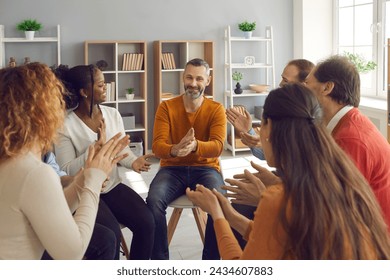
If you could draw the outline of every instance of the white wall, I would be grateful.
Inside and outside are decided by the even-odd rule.
[[[293,32],[294,58],[305,58],[315,63],[327,57],[332,54],[333,42],[333,0],[293,0],[293,16],[294,30]]]

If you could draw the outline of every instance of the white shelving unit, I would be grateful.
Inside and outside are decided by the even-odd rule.
[[[269,84],[271,88],[275,88],[274,50],[273,47],[273,30],[271,26],[266,26],[264,37],[253,37],[249,39],[243,37],[232,36],[230,25],[225,30],[225,82],[224,103],[226,108],[231,108],[246,101],[250,103],[250,107],[245,108],[252,113],[255,105],[262,105],[255,102],[262,96],[263,98],[269,93],[257,93],[251,90],[245,89],[248,85],[242,84],[244,89],[242,94],[234,94],[235,84],[232,78],[233,71],[245,71],[253,79],[247,84]],[[234,157],[236,152],[249,150],[249,147],[236,147],[236,138],[234,128],[229,122],[227,129],[227,139],[225,143],[225,149],[231,150]],[[245,63],[245,56],[253,57],[256,62],[247,64]],[[260,120],[255,118],[252,114],[252,122],[255,126],[260,124]],[[245,49],[245,55],[243,58],[241,49]]]
[[[111,84],[111,96],[107,95],[108,100],[103,104],[116,108],[121,114],[123,119],[130,114],[134,115],[134,128],[127,129],[125,119],[124,120],[125,128],[125,132],[130,135],[132,140],[136,137],[141,137],[143,141],[143,148],[145,153],[148,147],[147,108],[147,45],[145,41],[132,41],[120,40],[116,41],[106,40],[92,40],[84,42],[84,51],[85,55],[84,60],[85,64],[95,64],[98,60],[105,60],[109,66],[103,71],[105,82]],[[122,70],[125,57],[125,54],[142,54],[140,68],[136,70]],[[126,88],[135,88],[135,94],[134,99],[128,100],[125,95]]]
[[[30,57],[32,61],[40,61],[49,65],[56,63],[57,65],[61,64],[60,41],[60,25],[57,25],[56,36],[52,37],[38,37],[36,36],[33,40],[29,40],[24,37],[5,37],[5,29],[4,25],[0,25],[0,68],[7,66],[8,61],[5,59],[17,56],[12,53],[12,51],[7,47],[16,44],[25,44],[23,51],[22,57]],[[52,43],[56,44],[56,48],[57,52],[56,57],[56,61],[42,61],[37,57],[31,57],[31,53],[30,44],[42,44],[45,43]],[[45,50],[41,49],[40,52],[45,52]],[[7,51],[7,58],[6,57],[6,47]],[[19,64],[21,60],[18,60]]]

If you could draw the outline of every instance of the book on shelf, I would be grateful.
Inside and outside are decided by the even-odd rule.
[[[169,98],[174,96],[174,94],[172,93],[167,92],[163,92],[162,95],[163,98]]]
[[[176,69],[176,67],[173,53],[169,53],[169,56],[171,64],[171,69]]]
[[[106,102],[112,101],[110,100],[111,96],[111,84],[112,83],[109,82],[105,83],[106,89]]]
[[[162,53],[162,63],[163,69],[176,69],[176,67],[173,53],[171,52],[164,52],[166,53]]]
[[[167,69],[168,68],[166,60],[166,56],[165,53],[162,53],[161,57],[162,63],[162,67],[163,69]]]
[[[143,66],[143,61],[144,57],[142,53],[139,53],[138,55],[137,66],[136,70],[142,70]]]
[[[123,56],[122,71],[125,71],[127,68],[127,55],[129,54],[125,53],[124,52]]]
[[[116,99],[116,88],[115,81],[112,81],[110,84],[110,101],[115,101]]]
[[[126,53],[124,54],[123,55],[123,60],[122,71],[131,71],[142,70],[143,64],[144,54],[142,53]]]

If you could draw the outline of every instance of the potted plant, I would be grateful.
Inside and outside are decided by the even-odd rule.
[[[238,26],[239,30],[243,31],[246,39],[250,39],[252,36],[252,31],[254,31],[256,27],[256,22],[251,22],[245,21],[243,22],[238,24]]]
[[[126,99],[130,100],[134,99],[135,94],[134,93],[134,88],[127,88],[126,91]]]
[[[35,30],[36,31],[37,31],[41,30],[42,26],[43,25],[36,20],[34,19],[26,19],[17,24],[17,30],[26,32],[25,33],[26,39],[30,40],[34,39]]]
[[[358,72],[364,74],[369,72],[370,71],[374,70],[377,65],[375,62],[371,61],[366,61],[364,57],[362,55],[350,53],[348,52],[344,52],[344,54],[356,67]]]
[[[232,75],[232,79],[236,82],[236,87],[234,91],[237,94],[241,94],[243,91],[239,82],[243,78],[243,74],[240,72],[235,71]]]

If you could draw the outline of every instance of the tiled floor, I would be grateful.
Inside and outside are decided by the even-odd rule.
[[[201,241],[191,209],[184,209],[169,248],[170,252],[170,259],[177,260],[182,260],[201,259],[202,249],[203,246]],[[240,152],[233,158],[230,151],[225,151],[221,157],[222,170],[224,178],[231,178],[235,174],[242,173],[244,169],[255,171],[250,165],[250,161],[252,160],[258,164],[265,165],[265,161],[261,161],[252,156],[250,152]],[[125,184],[129,185],[144,198],[146,198],[150,182],[152,181],[159,167],[158,161],[155,161],[150,171],[141,175],[123,168],[120,168],[121,175]],[[128,229],[122,229],[127,242],[130,245],[132,234]],[[168,221],[173,209],[169,207],[167,210],[167,221]]]

